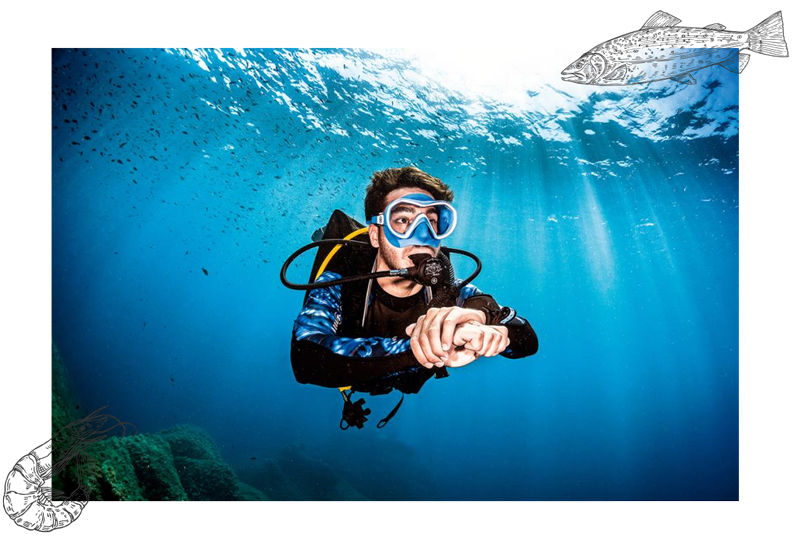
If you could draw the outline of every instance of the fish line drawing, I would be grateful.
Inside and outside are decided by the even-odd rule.
[[[691,72],[717,65],[735,73],[742,73],[751,56],[740,52],[745,49],[768,56],[789,57],[784,34],[782,14],[778,11],[749,30],[742,32],[727,31],[724,25],[716,23],[701,28],[693,27],[679,27],[680,19],[663,11],[657,11],[644,24],[641,29],[613,38],[594,47],[562,71],[562,80],[581,84],[603,86],[621,86],[671,80],[693,86],[696,82]]]
[[[6,514],[19,526],[29,530],[47,532],[68,526],[78,518],[89,500],[89,490],[87,483],[93,478],[98,462],[84,451],[87,446],[108,436],[102,435],[119,426],[123,428],[123,437],[127,431],[126,424],[136,429],[131,423],[121,421],[114,416],[99,413],[105,406],[82,418],[63,427],[55,436],[20,458],[9,473],[5,481],[3,503]],[[72,460],[76,460],[79,487],[68,495],[52,488],[52,476],[62,471]],[[106,423],[111,420],[117,422],[106,428]]]

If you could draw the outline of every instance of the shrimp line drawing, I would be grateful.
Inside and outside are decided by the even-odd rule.
[[[89,489],[87,484],[94,476],[97,466],[96,460],[85,452],[86,447],[107,437],[106,433],[121,425],[124,437],[128,425],[137,428],[130,423],[121,421],[112,415],[99,413],[105,406],[84,418],[66,425],[52,438],[19,459],[6,477],[3,498],[3,506],[6,513],[17,525],[29,530],[47,532],[68,526],[79,517],[89,500]],[[72,460],[76,461],[79,487],[68,496],[62,492],[52,489],[52,476],[61,472]],[[107,427],[108,421],[115,421]]]

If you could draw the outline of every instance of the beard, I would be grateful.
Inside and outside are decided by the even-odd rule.
[[[397,248],[391,245],[386,239],[382,230],[380,231],[379,238],[378,256],[388,268],[394,270],[413,267],[415,263],[407,256],[418,253],[426,253],[434,256],[438,254],[438,250],[428,246],[410,246],[403,248]]]

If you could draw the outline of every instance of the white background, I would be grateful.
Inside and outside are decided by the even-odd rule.
[[[790,503],[611,503],[612,534],[639,536],[644,535],[781,535],[800,535],[800,511]],[[768,7],[757,3],[737,1],[717,2],[684,0],[658,3],[650,1],[576,2],[560,2],[556,5],[552,4],[506,0],[494,0],[487,2],[464,0],[453,2],[430,0],[407,0],[399,2],[336,0],[335,9],[452,9],[454,5],[458,9],[529,9],[536,6],[555,9],[614,9],[671,10],[714,9],[723,11],[747,9],[777,9],[789,7],[787,0]],[[223,4],[206,0],[184,1],[148,0],[115,2],[75,0],[64,2],[28,1],[3,1],[4,9],[207,9],[334,9],[334,2],[294,0],[290,3],[259,1],[227,1]],[[791,334],[796,331],[797,318],[794,312],[797,289],[792,285],[793,275],[797,270],[796,247],[798,219],[792,217],[792,206],[798,207],[796,189],[789,180],[789,327],[790,385],[797,385],[797,366],[793,372],[790,365],[796,348]],[[797,108],[790,105],[790,155],[794,153],[796,146],[798,117]],[[797,397],[792,400],[790,388],[790,415],[798,416]],[[790,35],[790,60],[793,64],[798,52],[792,44],[794,35]],[[790,468],[790,489],[797,479],[797,468]],[[774,177],[776,199],[780,198],[780,177]],[[791,440],[795,435],[790,418],[790,452],[794,451]],[[790,176],[797,178],[790,158],[789,166]],[[741,201],[745,212],[747,208],[747,198]],[[758,158],[753,155],[743,154],[742,158]],[[796,76],[791,76],[796,89]],[[797,73],[797,65],[789,71]],[[745,182],[749,177],[740,177]]]

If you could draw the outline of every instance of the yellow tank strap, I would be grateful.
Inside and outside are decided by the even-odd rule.
[[[320,267],[315,277],[316,281],[324,271],[330,261],[333,257],[341,248],[343,244],[337,244],[326,257]],[[367,226],[353,232],[344,237],[344,240],[349,240],[356,236],[366,233],[368,230]],[[337,388],[342,392],[348,390],[352,388],[351,386]]]
[[[337,244],[326,257],[320,267],[315,277],[315,280],[319,278],[324,271],[330,261],[333,257],[341,248],[343,244]],[[344,237],[344,240],[349,240],[356,236],[367,232],[369,228],[365,227],[353,232]]]

